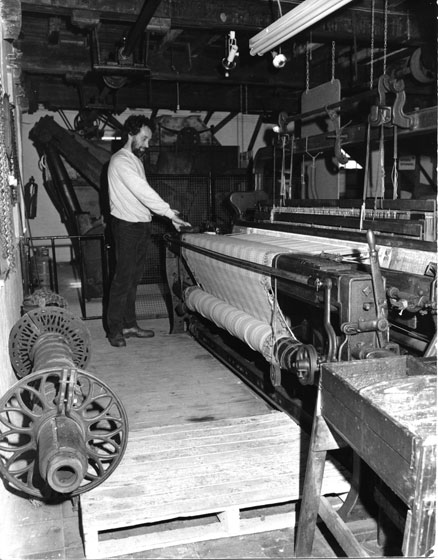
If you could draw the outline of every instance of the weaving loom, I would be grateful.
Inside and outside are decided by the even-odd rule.
[[[396,355],[400,353],[400,341],[405,342],[407,328],[412,336],[414,350],[426,350],[433,342],[431,327],[424,317],[434,306],[434,278],[424,273],[434,264],[434,254],[419,247],[377,244],[372,231],[362,240],[353,240],[346,234],[344,238],[288,232],[251,225],[236,224],[233,234],[221,235],[186,233],[181,238],[181,257],[188,274],[179,290],[186,309],[196,316],[201,316],[263,356],[271,366],[271,379],[276,386],[281,384],[280,370],[292,371],[303,384],[314,383],[320,364],[328,361],[358,359]],[[416,315],[421,311],[420,320]]]
[[[305,248],[307,255],[351,255],[351,248],[347,244],[318,240],[278,237],[253,233],[216,236],[199,234],[183,236],[183,242],[189,242],[191,246],[209,250],[217,254],[238,259],[241,266],[221,261],[189,249],[183,248],[183,256],[197,283],[197,287],[187,288],[185,303],[189,309],[198,313],[246,343],[249,347],[261,353],[269,363],[276,363],[279,359],[274,350],[280,340],[288,339],[291,349],[297,350],[300,346],[290,327],[290,319],[284,316],[278,303],[275,284],[267,269],[264,274],[251,269],[251,265],[256,263],[269,268],[273,268],[273,262],[281,254],[302,254]],[[302,276],[301,282],[307,282],[307,277]],[[250,267],[246,269],[244,262]]]
[[[310,426],[306,417],[305,398],[314,393],[299,389],[301,385],[316,385],[323,410],[316,404],[313,423],[314,444],[309,459],[316,467],[307,468],[297,554],[309,558],[309,537],[307,514],[324,516],[325,523],[337,516],[315,491],[312,473],[320,473],[326,452],[345,440],[390,487],[382,492],[379,505],[390,512],[391,491],[401,496],[396,480],[403,479],[404,462],[393,459],[398,440],[385,440],[389,430],[397,430],[404,420],[417,421],[419,414],[427,415],[427,425],[435,426],[436,394],[427,409],[417,410],[405,405],[400,408],[401,419],[386,412],[382,422],[379,416],[379,389],[391,371],[396,372],[395,388],[412,385],[407,376],[436,373],[436,243],[404,235],[387,234],[377,221],[366,231],[358,229],[359,215],[340,216],[345,209],[336,209],[331,212],[292,212],[279,207],[267,220],[236,221],[232,234],[186,233],[179,239],[168,239],[168,278],[181,328],[187,328],[198,341],[271,402],[289,413],[307,430]],[[435,446],[433,442],[426,448],[430,461],[425,465],[418,463],[409,491],[403,495],[399,518],[406,516],[404,550],[425,550],[435,538],[423,512],[435,512],[434,492]],[[335,391],[331,401],[322,390],[332,367],[341,368],[347,378],[357,374],[369,391],[357,396],[357,401],[349,412],[350,395]],[[362,450],[362,434],[369,433],[386,442],[384,448],[363,444],[368,453]],[[347,551],[355,555],[361,547],[340,532],[334,536],[347,544]],[[398,226],[408,235],[412,230],[410,220]],[[416,534],[421,525],[425,541],[417,546]],[[405,372],[401,366],[407,356],[414,367]],[[328,429],[317,428],[327,417],[331,419]],[[389,475],[379,467],[380,463],[391,465]],[[419,490],[415,480],[431,481]],[[355,504],[353,488],[346,510]],[[337,437],[330,436],[331,425],[336,427]],[[368,459],[373,452],[378,460],[376,464]],[[396,213],[393,217],[396,223],[402,221]],[[359,488],[359,473],[353,475]],[[384,221],[387,227],[389,216],[384,215]],[[406,404],[412,400],[407,394]]]

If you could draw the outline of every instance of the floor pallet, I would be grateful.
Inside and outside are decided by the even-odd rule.
[[[260,415],[154,428],[137,426],[130,433],[126,452],[121,463],[109,479],[96,488],[81,496],[81,514],[86,558],[106,558],[168,546],[274,530],[293,526],[295,522],[293,507],[280,510],[266,506],[294,503],[300,497],[303,483],[308,444],[308,438],[290,417],[280,411]],[[322,494],[344,495],[350,487],[343,471],[328,461],[325,471]]]

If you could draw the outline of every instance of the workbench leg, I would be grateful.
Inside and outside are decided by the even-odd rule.
[[[313,544],[320,500],[323,477],[327,451],[314,451],[314,441],[316,437],[317,423],[315,418],[313,426],[308,458],[307,461],[305,477],[296,538],[295,549],[295,557],[310,557]]]
[[[361,459],[357,453],[353,451],[353,460],[352,475],[351,488],[344,502],[341,507],[337,511],[338,515],[345,521],[357,503],[359,497],[359,493],[361,470]]]
[[[436,534],[436,450],[435,445],[427,445],[422,447],[418,453],[417,462],[418,463],[414,496],[410,509],[408,509],[402,549],[404,556],[411,557],[416,557],[430,555],[435,546]]]

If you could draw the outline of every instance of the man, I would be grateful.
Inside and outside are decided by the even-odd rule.
[[[125,122],[124,129],[127,139],[123,147],[111,157],[108,172],[109,198],[111,218],[111,226],[115,247],[116,267],[110,290],[107,314],[108,339],[111,345],[117,347],[126,347],[126,338],[130,337],[149,338],[155,336],[153,331],[140,328],[137,324],[135,306],[137,285],[142,276],[148,244],[150,240],[152,213],[165,217],[171,220],[174,227],[179,231],[182,226],[191,227],[189,223],[182,220],[148,183],[142,161],[153,132],[152,122],[143,115],[131,115]]]

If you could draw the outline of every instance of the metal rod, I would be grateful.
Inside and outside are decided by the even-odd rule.
[[[104,290],[104,294],[108,289],[109,278],[108,267],[108,254],[107,256],[108,247],[105,241],[104,236],[101,236],[100,243],[100,247],[102,267],[102,283]]]
[[[282,279],[307,285],[309,280],[308,276],[282,270],[265,265],[244,260],[230,255],[226,255],[207,249],[195,246],[178,239],[169,239],[167,235],[163,236],[173,243],[175,243],[182,247],[199,253],[217,260],[255,272]]]
[[[136,45],[139,38],[149,23],[161,1],[162,0],[145,0],[138,18],[134,25],[130,30],[124,46],[121,52],[121,56],[126,58],[131,55]]]
[[[84,265],[82,255],[83,253],[82,248],[82,244],[80,241],[78,245],[79,268],[81,285],[80,294],[79,296],[81,309],[83,317],[86,318],[86,314],[85,291],[85,276]]]
[[[52,237],[51,241],[52,263],[53,275],[54,291],[59,294],[58,278],[57,267],[56,252],[55,241]]]
[[[287,117],[284,121],[285,126],[290,123],[298,121],[312,116],[318,116],[316,115],[326,114],[328,110],[340,107],[341,108],[352,106],[355,103],[367,98],[375,96],[378,92],[375,90],[369,90],[356,96],[333,103],[324,107],[313,109],[313,110]]]

